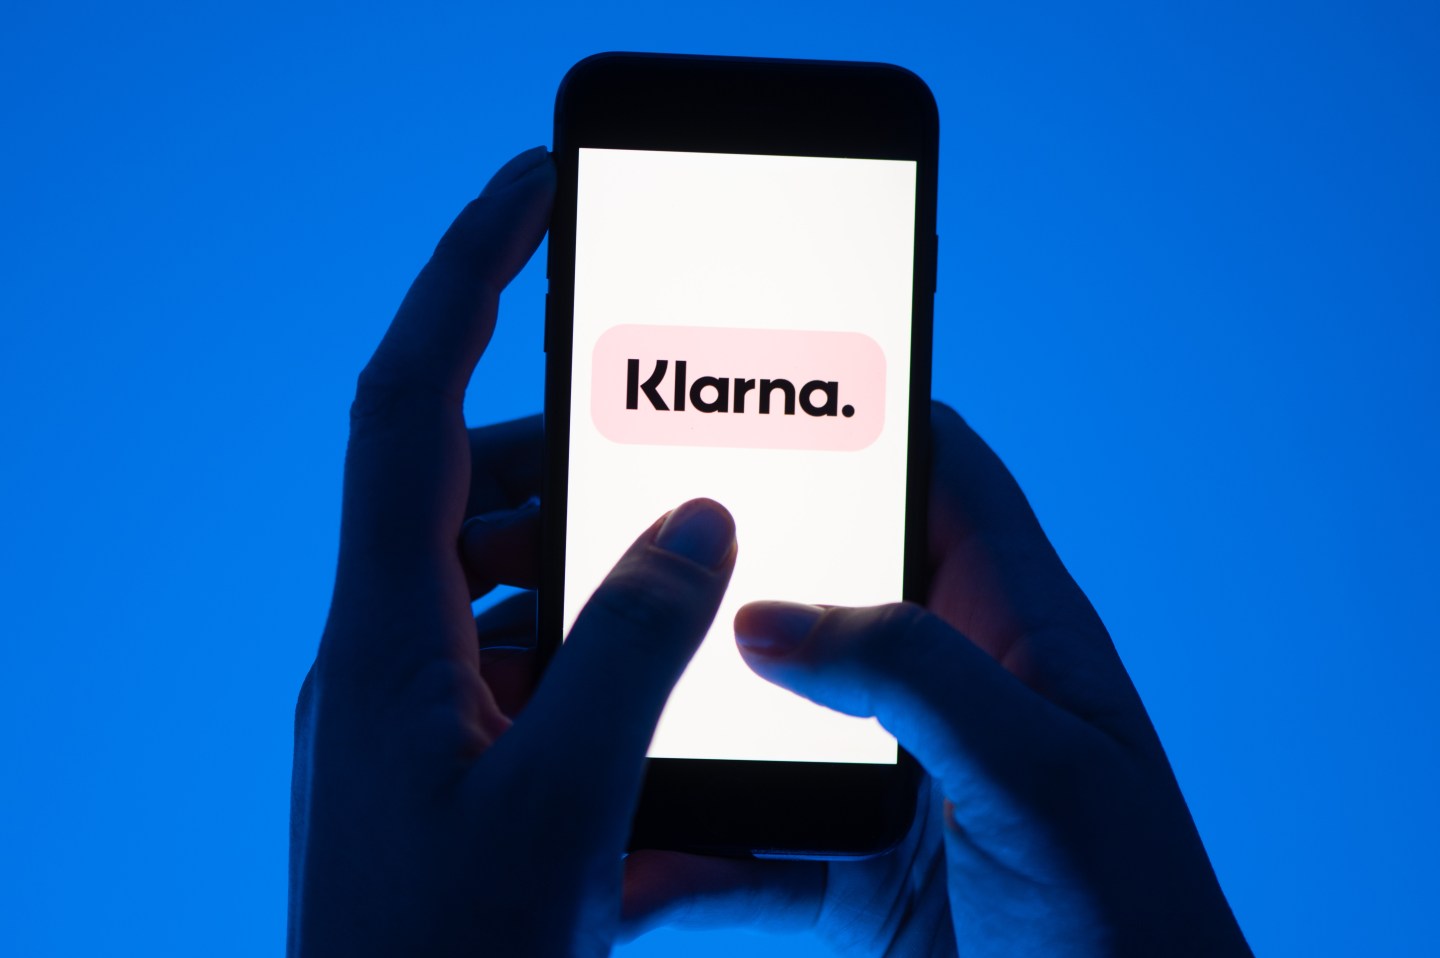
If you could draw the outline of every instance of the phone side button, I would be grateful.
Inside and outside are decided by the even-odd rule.
[[[548,289],[545,296],[543,319],[542,350],[547,353],[550,351],[551,338],[554,325],[551,306],[551,297]]]
[[[932,293],[938,291],[938,257],[939,239],[938,232],[933,236],[931,256],[932,280]]]

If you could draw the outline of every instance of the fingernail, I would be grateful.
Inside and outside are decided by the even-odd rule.
[[[537,146],[521,153],[511,159],[496,172],[481,192],[482,196],[499,192],[517,181],[549,159],[549,154],[545,146]]]
[[[775,602],[752,603],[742,608],[735,618],[736,641],[747,650],[762,654],[776,656],[788,654],[798,648],[810,634],[824,610],[816,606],[796,603]]]
[[[655,543],[659,548],[709,568],[717,567],[730,553],[734,543],[734,524],[727,510],[711,500],[701,499],[684,503],[669,514],[656,536]]]

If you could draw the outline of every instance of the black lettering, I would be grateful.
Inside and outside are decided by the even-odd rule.
[[[656,388],[663,379],[668,366],[668,360],[657,360],[653,372],[643,384],[639,384],[639,359],[629,359],[628,363],[627,378],[627,409],[638,409],[637,385],[656,410],[669,411]]]
[[[828,416],[833,417],[837,415],[838,393],[838,382],[817,381],[807,382],[800,391],[799,399],[801,407],[808,415],[817,417],[822,416]],[[823,406],[816,406],[811,399],[811,395],[814,390],[821,390],[827,399]]]
[[[757,390],[757,379],[702,376],[687,386],[688,363],[683,360],[674,360],[673,411],[685,411],[687,398],[696,411],[704,413],[729,412],[744,413],[747,394]],[[811,380],[797,391],[792,381],[783,378],[758,380],[759,413],[769,415],[775,390],[782,395],[784,415],[794,415],[797,401],[806,414],[813,417],[853,417],[856,411],[852,405],[840,406],[838,398],[839,385],[836,381]],[[657,358],[648,379],[640,380],[640,359],[627,359],[626,382],[626,410],[641,409],[640,398],[642,394],[654,410],[671,411],[659,393],[671,361]],[[816,403],[814,393],[822,393],[823,401]],[[733,410],[730,403],[732,381],[734,400]]]
[[[735,379],[735,397],[734,412],[739,413],[744,412],[744,398],[746,393],[755,388],[756,382],[754,379]]]
[[[726,379],[707,376],[697,379],[691,387],[690,392],[690,400],[696,410],[705,413],[722,412],[728,412],[730,380]],[[716,393],[716,399],[708,401],[702,397],[702,389],[713,388]]]
[[[785,379],[770,380],[763,378],[760,382],[760,414],[768,414],[770,410],[770,401],[773,390],[777,389],[781,390],[784,400],[784,415],[793,415],[795,410],[795,391],[792,383]]]

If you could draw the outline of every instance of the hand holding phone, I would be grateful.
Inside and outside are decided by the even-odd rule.
[[[661,923],[697,927],[741,925],[781,930],[813,929],[843,954],[1246,956],[1251,953],[1223,894],[1154,729],[1097,613],[1059,560],[1015,481],[998,457],[952,410],[935,404],[928,551],[931,588],[925,604],[821,609],[777,601],[748,605],[734,621],[738,643],[748,664],[769,681],[849,715],[877,717],[928,770],[913,829],[888,855],[859,862],[755,862],[642,850],[629,859],[626,902],[630,936]]]
[[[289,955],[603,955],[616,935],[620,912],[621,860],[653,726],[676,678],[710,624],[730,576],[735,554],[733,523],[721,506],[697,500],[643,524],[576,623],[569,643],[532,697],[528,668],[486,648],[533,639],[533,618],[515,633],[516,602],[472,618],[471,600],[497,583],[533,584],[536,550],[524,546],[534,513],[521,505],[539,490],[540,430],[536,419],[466,432],[461,408],[465,387],[495,324],[498,292],[527,260],[544,234],[553,192],[553,168],[543,147],[511,160],[455,222],[412,287],[357,386],[346,460],[339,563],[328,622],[297,704],[292,795]]]
[[[413,287],[358,387],[346,468],[340,561],[330,619],[297,708],[291,840],[290,954],[603,953],[620,930],[621,856],[649,740],[666,695],[719,605],[736,552],[725,512],[697,501],[644,530],[583,612],[537,691],[533,654],[485,651],[527,645],[530,607],[523,595],[470,619],[469,599],[498,582],[530,587],[538,577],[536,509],[525,505],[540,485],[538,421],[465,431],[459,398],[494,325],[497,293],[531,253],[545,230],[553,182],[543,149],[516,157],[458,219]],[[750,606],[737,622],[747,662],[772,682],[855,716],[876,715],[939,776],[921,790],[914,825],[894,851],[862,861],[760,862],[641,850],[625,862],[624,897],[631,934],[662,921],[815,927],[850,953],[1010,953],[1055,945],[1067,953],[1248,954],[1145,714],[1095,614],[1058,560],[1005,468],[957,416],[937,409],[928,545],[929,617],[908,606],[822,612],[795,606]],[[823,387],[809,397],[817,410],[829,406]]]

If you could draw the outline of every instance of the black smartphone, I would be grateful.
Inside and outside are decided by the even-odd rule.
[[[761,680],[745,666],[734,644],[732,618],[740,605],[759,598],[859,606],[923,598],[938,124],[934,97],[913,73],[884,64],[610,53],[587,58],[568,71],[557,96],[553,153],[559,176],[548,257],[545,510],[539,621],[541,654],[553,654],[591,593],[640,530],[682,501],[704,495],[725,504],[735,518],[739,548],[733,579],[715,623],[669,700],[653,739],[630,846],[778,857],[863,857],[886,851],[903,837],[913,815],[919,767],[877,723],[835,713]]]

